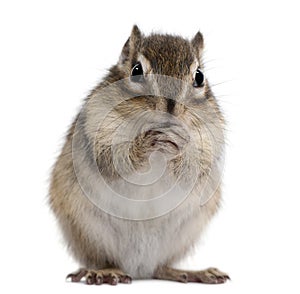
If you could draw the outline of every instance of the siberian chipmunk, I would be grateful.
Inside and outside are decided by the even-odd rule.
[[[145,35],[134,25],[130,36],[124,46],[118,61],[85,100],[66,137],[65,143],[52,171],[49,198],[50,205],[55,215],[71,254],[80,263],[81,269],[67,276],[74,282],[85,280],[87,284],[118,283],[130,283],[132,279],[157,279],[215,284],[225,282],[229,276],[215,268],[197,271],[173,269],[174,263],[184,258],[200,237],[203,231],[220,206],[221,196],[220,182],[224,149],[224,119],[204,73],[202,57],[203,51],[203,37],[199,31],[191,41],[178,36],[158,34]]]

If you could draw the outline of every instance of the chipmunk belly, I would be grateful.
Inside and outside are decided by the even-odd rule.
[[[207,215],[199,205],[199,199],[191,194],[187,200],[172,211],[162,216],[149,220],[133,221],[114,217],[98,210],[98,214],[86,214],[85,223],[91,228],[86,231],[90,235],[87,237],[95,243],[101,253],[105,252],[105,259],[119,267],[125,272],[135,278],[151,278],[157,267],[161,265],[169,264],[182,258],[191,248],[200,236],[203,228],[207,222]]]
[[[117,258],[117,262],[123,270],[135,278],[152,278],[154,273],[158,266],[172,263],[185,255],[199,237],[201,230],[201,219],[200,214],[181,218],[176,212],[172,212],[167,215],[155,220],[130,223],[120,223],[119,228],[123,230],[118,236],[117,246],[115,254],[115,258]]]

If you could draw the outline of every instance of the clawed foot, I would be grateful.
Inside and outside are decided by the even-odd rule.
[[[189,277],[188,281],[193,282],[198,282],[208,284],[220,284],[224,283],[228,280],[230,280],[230,278],[227,274],[222,272],[216,268],[208,268],[208,269],[201,271],[199,271],[188,273],[188,277]]]
[[[70,277],[72,282],[79,282],[83,279],[85,280],[86,284],[91,285],[93,284],[98,285],[105,283],[112,285],[116,285],[119,283],[123,283],[127,284],[131,283],[132,279],[129,275],[127,275],[120,270],[116,269],[91,270],[83,269],[79,269],[77,272],[69,274],[66,278],[69,279]]]
[[[162,267],[155,272],[154,278],[164,280],[169,280],[187,283],[188,282],[196,282],[208,284],[219,284],[224,283],[228,280],[230,280],[230,278],[227,274],[220,271],[216,268],[209,268],[205,270],[197,271],[187,271],[174,269],[167,267]]]

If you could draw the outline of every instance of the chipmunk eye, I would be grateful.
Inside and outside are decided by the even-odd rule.
[[[193,84],[194,87],[202,87],[204,84],[204,76],[200,69],[198,68],[196,72],[195,77]]]
[[[143,69],[141,63],[137,63],[132,69],[131,74],[131,81],[136,82],[142,82],[144,80],[143,73]]]

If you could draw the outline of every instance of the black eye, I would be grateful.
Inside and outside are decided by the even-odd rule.
[[[131,74],[131,81],[136,82],[142,82],[144,80],[143,73],[143,69],[141,63],[137,63],[132,69]]]
[[[204,83],[204,76],[200,69],[198,68],[196,72],[195,77],[193,84],[194,87],[202,87]]]

